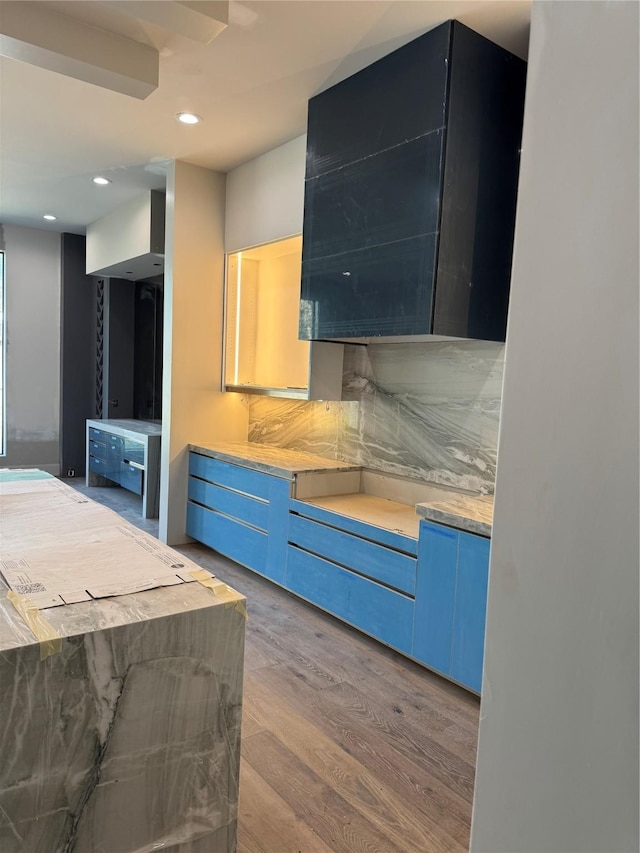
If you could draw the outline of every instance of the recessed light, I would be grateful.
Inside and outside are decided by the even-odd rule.
[[[111,180],[101,176],[97,176],[92,179],[95,184],[103,186],[107,185],[111,183]]]
[[[176,115],[177,120],[184,124],[193,125],[199,123],[202,119],[197,115],[192,113],[186,112],[181,112]]]
[[[43,217],[45,220],[52,221],[56,220],[58,218],[54,215],[50,214],[45,214]]]

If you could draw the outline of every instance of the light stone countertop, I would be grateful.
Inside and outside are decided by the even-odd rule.
[[[147,436],[161,436],[162,432],[162,425],[158,423],[132,419],[91,419],[87,421],[89,426],[98,429],[103,429],[107,432],[120,435],[124,437],[134,437],[142,435]]]
[[[416,513],[424,519],[490,538],[492,533],[493,511],[493,496],[477,496],[460,494],[444,500],[420,503],[416,505]]]
[[[285,449],[269,445],[252,442],[237,442],[231,443],[189,444],[189,450],[214,458],[283,478],[292,480],[296,474],[330,471],[358,471],[361,467],[345,462],[337,461],[313,454]]]

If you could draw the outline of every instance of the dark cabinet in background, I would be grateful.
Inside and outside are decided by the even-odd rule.
[[[303,340],[433,334],[504,341],[510,276],[525,85],[526,63],[457,22],[447,22],[310,100],[309,104],[300,329]]]
[[[162,418],[163,324],[163,275],[156,280],[135,282],[134,356],[133,363],[133,405],[134,419],[160,422]]]

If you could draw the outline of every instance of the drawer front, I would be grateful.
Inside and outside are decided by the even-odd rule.
[[[116,482],[120,483],[121,469],[121,464],[123,460],[122,446],[119,442],[112,440],[117,437],[109,436],[106,448],[107,476]]]
[[[126,438],[122,438],[122,447],[123,459],[128,462],[135,462],[140,465],[144,465],[144,443],[133,439]]]
[[[236,518],[264,531],[268,530],[268,503],[190,476],[188,488],[188,495],[189,499],[217,511]]]
[[[98,442],[94,440],[89,440],[89,454],[94,457],[106,460],[107,454],[106,445]]]
[[[266,564],[268,535],[244,524],[188,501],[187,506],[187,534],[197,540],[235,561],[262,574],[266,573]]]
[[[361,574],[413,596],[415,592],[416,576],[416,559],[386,547],[378,545],[343,531],[292,514],[290,518],[289,533],[289,541],[307,550],[354,570]]]
[[[413,624],[413,600],[403,595],[353,573],[334,564],[290,545],[288,549],[286,585],[293,592],[404,653],[410,653]]]
[[[90,427],[89,430],[89,438],[94,440],[105,445],[107,437],[105,432],[96,428]]]
[[[124,488],[139,495],[143,493],[143,470],[121,461],[120,470],[119,483]]]
[[[408,536],[391,530],[375,526],[367,523],[307,502],[302,500],[292,499],[290,503],[290,509],[297,514],[375,542],[381,545],[412,555],[417,555],[417,539]]]
[[[106,460],[99,458],[89,455],[89,470],[102,476],[107,478],[107,465]]]
[[[274,478],[270,475],[191,452],[189,466],[189,474],[197,477],[268,501],[270,485]]]

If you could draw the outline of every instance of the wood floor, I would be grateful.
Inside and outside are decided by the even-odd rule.
[[[478,699],[205,547],[195,544],[179,550],[247,596],[248,608],[238,843],[238,853],[420,853],[468,850],[479,708]],[[88,493],[154,534],[158,524],[140,519],[138,499],[123,490],[91,488]]]

